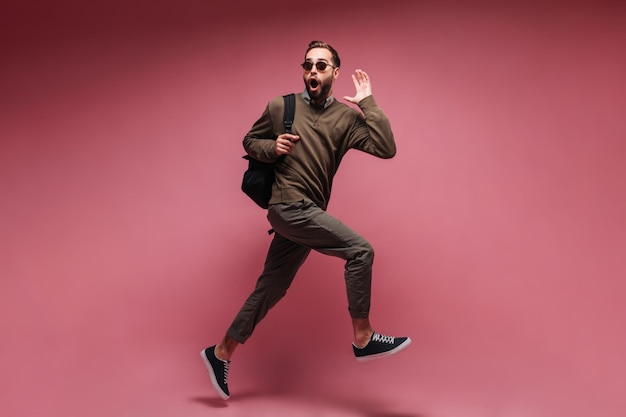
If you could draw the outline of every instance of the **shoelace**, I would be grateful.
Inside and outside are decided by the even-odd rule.
[[[228,385],[227,384],[229,369],[230,362],[224,362],[224,384]]]
[[[379,333],[374,333],[372,337],[372,340],[378,342],[384,343],[393,344],[394,342],[395,337],[385,335],[377,334]]]

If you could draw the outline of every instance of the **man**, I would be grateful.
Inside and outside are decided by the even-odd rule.
[[[333,178],[345,153],[352,148],[366,152],[380,158],[392,158],[396,152],[395,142],[388,119],[374,101],[369,76],[359,69],[351,76],[357,93],[352,97],[343,97],[346,101],[357,104],[361,111],[339,102],[333,97],[332,87],[340,72],[340,59],[334,48],[324,42],[314,41],[308,45],[303,65],[305,90],[297,96],[292,134],[284,133],[283,120],[284,103],[281,96],[269,102],[263,114],[244,138],[243,146],[250,157],[265,162],[276,162],[275,169],[276,174],[267,217],[275,232],[268,252],[264,269],[252,292],[219,343],[202,351],[201,355],[215,388],[224,400],[230,397],[227,378],[231,357],[238,344],[243,344],[266,314],[285,294],[298,270],[312,249],[345,260],[345,279],[349,309],[354,331],[353,351],[358,362],[394,354],[404,349],[411,343],[411,338],[385,336],[374,332],[369,320],[373,250],[367,241],[325,211],[330,197]]]

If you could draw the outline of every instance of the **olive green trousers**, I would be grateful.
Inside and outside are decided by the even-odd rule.
[[[273,306],[285,295],[297,272],[312,250],[346,260],[344,276],[346,287],[349,313],[352,319],[368,318],[370,309],[372,269],[374,254],[373,248],[366,240],[344,224],[310,201],[305,200],[295,203],[283,203],[270,205],[267,217],[275,232],[267,254],[263,272],[258,279],[254,289],[245,302],[227,331],[227,335],[243,344],[251,335],[256,326]]]

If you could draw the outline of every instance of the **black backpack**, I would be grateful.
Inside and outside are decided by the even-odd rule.
[[[248,160],[248,167],[244,174],[241,189],[247,195],[258,205],[262,208],[267,209],[271,195],[275,176],[274,163],[266,163],[256,160],[248,155],[242,157]],[[285,108],[283,120],[286,133],[291,133],[291,128],[293,123],[295,110],[295,94],[290,94],[283,96]]]

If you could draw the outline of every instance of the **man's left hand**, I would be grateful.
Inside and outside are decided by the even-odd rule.
[[[356,69],[354,74],[352,74],[352,79],[356,90],[356,94],[352,97],[346,96],[343,97],[345,100],[355,104],[357,104],[366,97],[372,95],[372,90],[370,81],[369,76],[365,72],[360,69]]]

